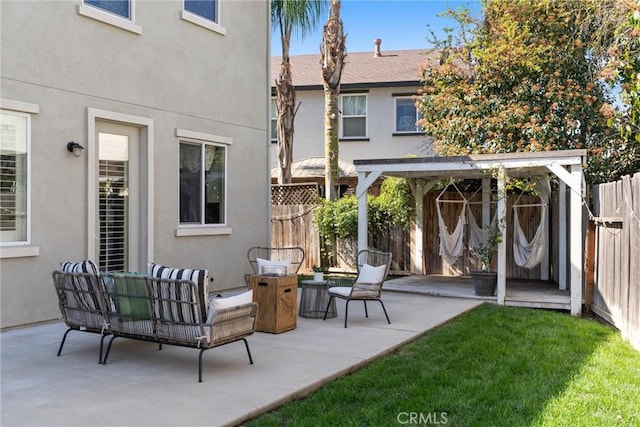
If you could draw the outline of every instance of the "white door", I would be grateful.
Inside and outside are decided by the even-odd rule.
[[[100,271],[139,271],[141,263],[140,204],[142,200],[140,192],[140,127],[96,121],[96,135],[98,160],[97,171],[97,235],[96,256]]]

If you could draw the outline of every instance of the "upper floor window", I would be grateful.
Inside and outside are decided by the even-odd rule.
[[[131,20],[132,16],[131,9],[131,0],[83,0],[83,4],[91,6],[118,16],[127,19]]]
[[[29,206],[30,190],[29,185],[30,167],[30,115],[14,111],[0,110],[0,241],[1,245],[14,244],[29,244]]]
[[[419,111],[416,107],[415,102],[410,96],[395,97],[395,132],[400,133],[411,133],[422,132],[422,128],[416,123],[421,117]]]
[[[179,224],[184,225],[220,225],[226,223],[226,156],[226,146],[215,144],[181,140],[179,149],[180,163],[180,191]]]
[[[367,138],[367,95],[363,94],[359,94],[357,95],[342,95],[341,100],[342,124],[341,122],[342,138]]]
[[[184,0],[184,10],[192,13],[213,22],[217,22],[217,0]]]
[[[271,98],[270,119],[270,138],[273,143],[277,142],[277,123],[276,102],[275,98]]]

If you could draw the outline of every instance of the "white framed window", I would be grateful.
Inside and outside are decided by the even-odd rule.
[[[179,190],[180,197],[179,206],[179,221],[180,227],[199,226],[224,226],[227,222],[227,149],[231,142],[229,138],[182,130],[178,130],[179,142]]]
[[[417,133],[422,132],[422,128],[416,123],[421,117],[418,109],[416,108],[415,101],[411,96],[398,96],[394,98],[395,104],[395,133]]]
[[[276,100],[275,98],[271,98],[270,119],[270,139],[272,143],[277,143],[277,121],[276,104]]]
[[[203,27],[223,35],[226,34],[226,30],[220,24],[220,0],[183,0],[183,6],[182,19]]]
[[[93,7],[120,17],[128,20],[133,21],[132,14],[132,1],[128,0],[83,0],[83,4],[89,6]]]
[[[137,34],[142,34],[142,28],[135,24],[135,0],[82,0],[82,2],[78,7],[78,14]]]
[[[30,202],[31,190],[30,186],[31,170],[30,164],[31,160],[31,115],[26,113],[6,110],[0,110],[0,245],[5,246],[30,244]]]
[[[342,122],[340,128],[342,133],[341,137],[346,139],[351,138],[367,138],[367,94],[346,94],[341,96],[341,102]]]

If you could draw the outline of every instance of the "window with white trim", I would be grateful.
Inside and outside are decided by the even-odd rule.
[[[343,138],[367,138],[367,94],[360,94],[348,95],[346,94],[341,96],[341,113],[342,122],[340,127],[342,135],[340,136]]]
[[[132,20],[132,0],[83,0],[83,5],[91,6],[101,10],[107,12],[125,19]]]
[[[30,115],[14,111],[0,110],[0,244],[5,245],[28,244],[30,239],[29,220],[29,206],[30,190],[29,186],[30,168]]]
[[[418,109],[416,108],[415,101],[411,96],[397,96],[395,99],[395,132],[400,133],[413,133],[422,132],[422,128],[416,123],[421,117]]]
[[[270,138],[272,143],[276,143],[277,141],[277,125],[276,100],[275,98],[271,98],[270,119]]]
[[[184,10],[191,13],[213,22],[218,22],[217,3],[219,3],[215,0],[184,0]]]
[[[227,147],[223,145],[198,141],[180,140],[179,154],[180,158],[180,194],[179,221],[180,225],[222,225],[226,223],[226,208],[227,202],[226,181]]]

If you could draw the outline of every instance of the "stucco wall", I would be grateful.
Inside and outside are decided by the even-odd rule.
[[[51,320],[60,316],[50,274],[62,261],[94,258],[87,253],[88,179],[88,156],[74,157],[66,150],[66,143],[72,140],[85,145],[88,138],[88,109],[92,108],[145,118],[153,121],[153,207],[153,261],[181,267],[208,268],[215,279],[211,290],[229,289],[243,284],[243,276],[249,269],[245,254],[249,246],[266,244],[269,240],[268,157],[268,83],[269,3],[262,1],[225,1],[221,4],[220,23],[227,33],[222,35],[181,19],[183,0],[135,1],[135,24],[143,28],[140,35],[78,14],[79,1],[1,1],[0,5],[1,79],[0,93],[1,99],[30,103],[39,107],[39,112],[32,115],[31,132],[31,246],[39,249],[37,256],[7,257],[10,249],[2,248],[0,255],[1,328]],[[178,140],[175,129],[184,129],[231,138],[232,143],[227,150],[228,222],[233,233],[216,236],[177,237],[179,186]]]
[[[348,140],[342,140],[339,144],[339,159],[352,163],[354,159],[402,158],[407,155],[430,156],[434,154],[426,136],[420,135],[411,135],[393,136],[394,128],[395,106],[393,94],[415,92],[415,88],[371,88],[366,92],[368,100],[368,116],[367,127],[368,141]],[[297,90],[296,99],[300,106],[296,115],[293,152],[294,161],[310,157],[324,156],[324,93],[321,91]],[[276,144],[272,144],[272,167],[277,166]]]

